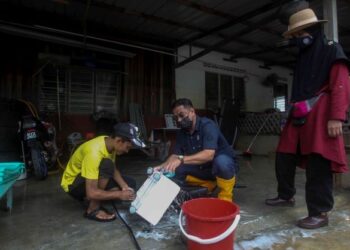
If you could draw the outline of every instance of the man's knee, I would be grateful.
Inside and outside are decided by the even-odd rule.
[[[185,166],[183,165],[181,165],[177,168],[176,168],[175,172],[176,178],[181,180],[185,180],[186,176],[188,172]]]
[[[105,158],[101,160],[99,167],[99,178],[110,179],[108,178],[113,178],[115,169],[115,165],[114,162],[110,159]]]
[[[128,176],[124,176],[123,174],[123,178],[124,180],[127,184],[127,185],[135,190],[137,188],[136,181],[136,180]]]
[[[128,176],[124,176],[124,174],[122,177],[129,187],[135,190],[137,188],[136,184],[136,180]],[[120,187],[117,183],[113,178],[109,178],[109,180],[105,189],[105,190],[109,190],[113,188],[120,188]]]
[[[219,155],[213,159],[213,174],[216,176],[226,179],[231,179],[236,173],[235,168],[236,170],[235,164],[235,162],[234,158],[226,155]]]

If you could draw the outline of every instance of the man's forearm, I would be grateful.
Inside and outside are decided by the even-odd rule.
[[[124,180],[121,175],[121,174],[118,169],[115,169],[114,174],[114,179],[117,183],[122,189],[128,187],[128,185]]]
[[[215,154],[215,150],[203,150],[193,155],[187,156],[184,157],[184,164],[189,164],[198,165],[206,163],[213,160]]]
[[[95,189],[97,190],[93,190],[87,193],[87,198],[90,200],[111,200],[120,199],[121,193],[121,191],[115,190],[111,190],[107,191],[100,189]]]

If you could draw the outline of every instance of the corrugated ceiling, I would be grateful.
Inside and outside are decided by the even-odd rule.
[[[30,1],[20,0],[16,1],[0,0],[1,21],[5,23],[12,22],[30,25],[40,25],[75,32],[82,34],[85,30],[87,35],[96,36],[138,44],[142,43],[154,47],[174,49],[188,41],[193,45],[201,46],[205,48],[216,45],[215,50],[228,53],[234,56],[240,55],[264,60],[268,63],[283,63],[294,60],[293,52],[285,53],[275,49],[275,45],[281,38],[281,33],[287,28],[277,21],[276,12],[280,5],[279,3],[288,1],[246,0],[120,0],[43,0]],[[350,0],[337,0],[338,11],[339,39],[346,52],[350,53]],[[315,10],[319,17],[323,17],[322,8],[322,0],[309,1],[311,6]],[[272,6],[264,11],[256,11],[269,4]],[[224,28],[218,31],[214,29],[226,24]],[[41,20],[40,15],[45,16]],[[254,12],[253,16],[248,14]]]

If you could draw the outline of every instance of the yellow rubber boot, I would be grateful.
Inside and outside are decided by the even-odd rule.
[[[206,187],[210,193],[211,193],[216,186],[216,185],[215,181],[208,180],[204,180],[193,176],[191,175],[187,175],[186,178],[186,183],[189,185],[193,186],[197,186]]]
[[[218,194],[218,198],[224,200],[226,200],[232,202],[233,196],[233,191],[235,183],[235,175],[233,178],[229,179],[224,179],[217,177],[216,177],[218,188],[219,186],[220,190]]]

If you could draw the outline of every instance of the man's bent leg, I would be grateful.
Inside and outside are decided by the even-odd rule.
[[[104,190],[105,190],[110,179],[111,178],[113,178],[114,173],[115,165],[113,161],[105,158],[101,160],[99,167],[99,171],[98,188]],[[98,200],[90,200],[89,202],[89,206],[86,213],[90,213],[100,208],[100,201]],[[96,215],[99,219],[112,219],[116,216],[114,214],[110,214],[105,211],[100,210]]]
[[[132,177],[122,175],[122,176],[124,180],[128,185],[128,186],[136,191],[136,183],[135,179],[131,178]],[[113,178],[110,178],[108,181],[107,185],[105,189],[106,190],[110,190],[114,188],[116,188],[121,189],[119,185],[117,183]]]
[[[100,189],[105,190],[106,190],[107,184],[109,183],[110,179],[113,179],[115,168],[116,168],[114,163],[112,160],[105,158],[103,160],[102,158],[99,168],[99,179],[98,184]]]
[[[69,192],[67,193],[75,199],[82,202],[85,199],[86,195],[86,185],[85,178],[81,177],[81,175],[78,175],[72,184],[68,186]]]
[[[232,201],[233,197],[233,191],[235,183],[235,162],[233,158],[229,156],[225,155],[219,155],[214,158],[213,163],[213,173],[216,177],[218,188],[219,186],[220,190],[218,194],[218,198],[223,200]]]
[[[183,164],[177,168],[175,174],[175,178],[181,183],[186,184],[192,186],[198,186],[207,188],[210,193],[216,186],[214,179],[216,178],[212,175],[212,171],[210,166],[191,165],[187,165]]]
[[[185,181],[187,175],[190,175],[196,177],[200,179],[207,180],[215,180],[215,178],[212,174],[211,166],[192,165],[184,164],[176,168],[175,175],[176,179],[183,181]]]

